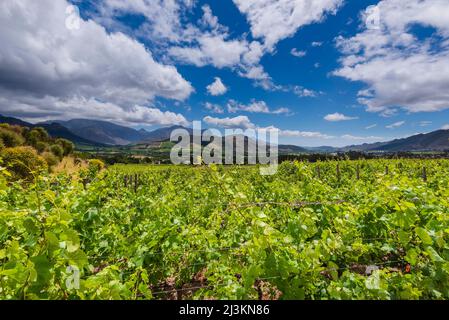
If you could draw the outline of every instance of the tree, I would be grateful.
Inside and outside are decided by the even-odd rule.
[[[58,164],[59,162],[59,161],[58,157],[53,154],[54,153],[49,152],[45,152],[40,155],[44,158],[49,168],[50,168]]]
[[[61,160],[64,156],[64,150],[59,144],[55,144],[50,147],[51,154],[52,153]]]
[[[26,137],[27,143],[33,146],[36,146],[38,142],[48,142],[49,140],[49,136],[47,132],[44,128],[40,127],[36,127],[38,128],[34,128],[28,132]]]
[[[56,140],[56,144],[60,145],[63,149],[64,153],[63,151],[64,156],[68,156],[68,155],[72,154],[75,148],[74,144],[70,141],[69,140],[60,138]]]
[[[48,147],[48,144],[46,142],[40,141],[38,142],[37,142],[35,147],[36,149],[39,153],[43,153]]]

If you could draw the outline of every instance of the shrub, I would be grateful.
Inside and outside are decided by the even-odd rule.
[[[89,163],[89,171],[94,172],[98,172],[105,168],[105,165],[103,161],[96,159],[91,159],[93,160],[89,160],[88,165]]]
[[[20,135],[24,135],[23,134],[24,127],[17,125],[9,125],[9,130],[14,132]]]
[[[48,167],[52,167],[58,164],[60,160],[59,159],[59,158],[52,153],[50,152],[45,152],[40,155],[44,158],[48,166]]]
[[[38,152],[41,153],[42,153],[47,150],[48,146],[48,144],[44,142],[40,141],[38,142],[37,142],[35,147]]]
[[[57,145],[52,145],[50,148],[51,153],[52,153],[61,160],[64,156],[64,150],[61,146],[56,144]]]
[[[1,196],[3,191],[4,192],[6,193],[7,179],[10,175],[8,171],[3,166],[3,161],[0,157],[0,194]]]
[[[74,144],[70,141],[65,139],[57,139],[56,142],[56,144],[60,145],[63,149],[64,153],[64,157],[65,156],[71,155],[75,148]]]
[[[25,180],[33,180],[33,173],[38,173],[47,169],[48,167],[45,159],[38,155],[36,151],[30,147],[15,147],[13,148],[7,148],[2,151],[1,156],[3,159],[3,163],[8,169],[12,174],[13,179],[18,180],[22,179]]]
[[[12,147],[16,147],[21,145],[25,142],[22,136],[17,133],[9,128],[10,127],[6,128],[5,126],[1,126],[3,127],[0,127],[0,139],[3,143],[5,147],[11,148]]]
[[[33,146],[36,146],[37,143],[41,141],[46,142],[49,140],[49,136],[47,132],[44,128],[38,127],[39,128],[34,128],[28,132],[26,133],[26,137],[27,143]]]

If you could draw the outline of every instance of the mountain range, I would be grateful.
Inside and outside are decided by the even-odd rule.
[[[138,130],[124,126],[105,121],[82,119],[75,119],[67,121],[56,120],[33,124],[11,117],[0,116],[0,123],[5,123],[30,127],[44,127],[51,136],[64,138],[70,140],[78,145],[101,147],[109,146],[148,145],[169,140],[171,132],[176,129],[185,128],[181,126],[173,126],[158,129],[150,132],[144,129]],[[422,151],[445,151],[449,150],[449,130],[438,130],[424,134],[418,134],[407,138],[392,140],[392,141],[358,145],[354,145],[341,148],[337,148],[326,146],[321,147],[307,148],[291,145],[279,145],[280,153],[331,152],[359,151],[364,152],[399,152]]]
[[[366,144],[355,146],[349,146],[341,149],[344,151],[350,150],[367,152],[372,151],[395,152],[408,151],[445,151],[449,150],[449,130],[438,130],[424,134],[419,134],[409,137],[386,142],[382,142],[370,144]]]
[[[73,119],[68,121],[49,121],[45,123],[56,123],[65,127],[78,136],[101,144],[123,146],[146,140],[146,139],[151,137],[150,133],[145,130],[137,130],[127,127],[104,121],[81,119]]]
[[[31,128],[38,127],[42,127],[48,132],[50,136],[59,138],[63,138],[71,141],[77,145],[88,146],[94,146],[98,147],[105,146],[105,144],[86,139],[75,134],[64,126],[57,123],[48,123],[34,124],[26,122],[16,118],[9,117],[5,117],[0,114],[0,123],[7,123],[11,125],[18,125]]]

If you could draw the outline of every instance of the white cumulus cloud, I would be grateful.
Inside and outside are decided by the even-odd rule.
[[[353,117],[347,116],[343,114],[336,112],[338,113],[329,114],[324,117],[325,120],[331,122],[337,122],[344,121],[355,120],[359,118],[357,117]]]
[[[375,8],[379,14],[379,24],[375,29],[369,24],[360,32],[351,38],[337,37],[337,46],[343,54],[341,61],[342,67],[333,73],[352,81],[359,81],[365,83],[367,87],[359,93],[359,102],[365,105],[368,111],[390,115],[400,108],[410,112],[428,112],[437,111],[449,108],[449,2],[445,0],[410,0],[405,2],[401,0],[383,0],[362,15],[363,20],[368,19]],[[418,36],[414,31],[416,26],[429,28],[435,32],[429,36]]]
[[[190,19],[194,13],[194,8],[198,2],[193,0],[137,0],[133,1],[117,0],[104,0],[95,4],[98,14],[93,13],[94,18],[101,24],[139,36],[154,44],[159,54],[168,60],[200,67],[211,65],[217,68],[228,68],[234,71],[240,76],[253,80],[256,85],[267,90],[277,90],[278,87],[260,63],[262,57],[268,53],[273,53],[277,42],[292,35],[302,26],[321,22],[327,14],[334,14],[344,0],[235,0],[234,2],[250,23],[252,32],[256,39],[251,41],[246,33],[239,35],[235,35],[229,32],[229,28],[221,24],[209,5],[202,5],[202,16],[196,23]],[[129,13],[143,16],[146,20],[135,30],[128,27],[120,18]]]
[[[251,129],[268,131],[277,130],[279,137],[290,138],[322,139],[326,139],[325,140],[334,138],[336,137],[328,135],[320,132],[309,131],[291,130],[286,130],[280,129],[274,126],[265,127],[261,127],[251,122],[247,116],[239,116],[232,118],[228,117],[224,118],[217,118],[208,116],[203,119],[207,124],[216,126],[224,128],[235,129]]]
[[[169,118],[179,123],[185,121],[184,117],[152,108],[145,109],[157,96],[181,101],[189,97],[194,89],[179,73],[175,67],[157,62],[149,51],[140,43],[121,33],[108,33],[105,28],[91,20],[79,20],[79,28],[67,28],[66,24],[68,17],[65,11],[70,4],[65,0],[5,0],[0,2],[0,81],[1,111],[30,118],[40,118],[52,115],[69,115],[71,110],[77,110],[77,118],[91,115],[97,119],[105,108],[110,108],[109,118],[137,120],[137,115],[142,116],[141,123],[168,123],[164,120]]]
[[[296,130],[280,130],[279,132],[279,136],[286,137],[295,137],[306,138],[325,139],[331,139],[335,137],[319,132],[304,131]]]
[[[208,86],[207,85],[207,90],[209,93],[210,94],[214,96],[219,96],[225,94],[228,90],[227,88],[219,77],[216,77],[214,82]]]
[[[303,26],[322,21],[327,14],[335,14],[343,1],[341,0],[233,0],[240,11],[246,15],[247,19],[251,26],[251,31],[254,38],[262,38],[266,47],[272,49],[279,41],[294,35],[298,29]]]
[[[294,86],[291,91],[299,97],[307,97],[312,98],[316,97],[321,94],[323,93],[321,92],[317,92],[313,90],[305,88],[301,86]]]
[[[213,113],[219,114],[223,114],[224,112],[224,110],[220,105],[207,102],[205,104],[205,108]]]
[[[273,110],[272,111],[265,101],[259,101],[253,100],[248,104],[243,104],[238,102],[234,100],[229,100],[227,107],[229,113],[245,112],[254,113],[277,114],[285,114],[290,113],[289,109],[284,107]]]
[[[207,116],[202,120],[205,122],[210,125],[213,125],[225,128],[248,129],[253,129],[256,127],[255,126],[250,120],[247,116],[239,116],[232,118],[228,117],[224,118],[219,118],[208,116]]]
[[[293,48],[290,53],[292,53],[290,54],[296,57],[301,58],[307,55],[307,52],[302,50],[298,50],[297,48]]]

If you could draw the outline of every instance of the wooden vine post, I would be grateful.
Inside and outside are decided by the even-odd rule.
[[[337,175],[337,179],[340,183],[341,177],[341,175],[340,166],[341,165],[337,164],[337,169],[336,167]]]
[[[422,172],[422,177],[424,182],[427,182],[428,178],[427,180],[427,171],[425,166],[424,165]]]
[[[356,171],[356,179],[359,180],[360,180],[360,166],[361,165],[357,164]]]

